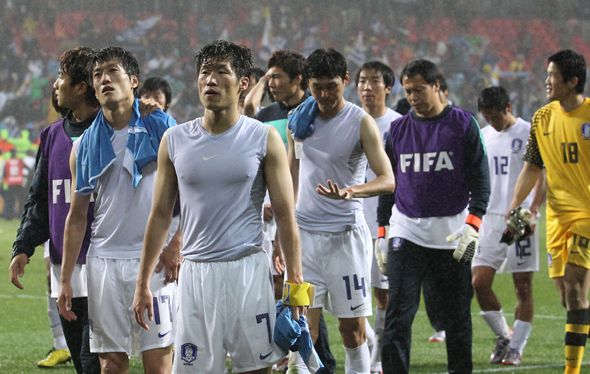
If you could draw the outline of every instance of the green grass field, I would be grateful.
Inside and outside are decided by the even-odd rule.
[[[0,279],[0,373],[5,374],[28,373],[39,373],[44,370],[36,368],[36,362],[43,358],[52,345],[52,340],[46,312],[46,280],[41,248],[32,258],[21,281],[25,287],[24,291],[19,290],[10,283],[8,273],[12,245],[19,222],[0,220],[0,267],[2,271]],[[473,326],[473,347],[474,373],[533,373],[546,374],[563,373],[564,352],[565,310],[559,303],[558,293],[547,274],[546,259],[544,248],[544,221],[541,227],[541,241],[540,272],[534,276],[534,294],[536,310],[532,333],[524,353],[523,365],[519,367],[494,366],[487,363],[494,344],[494,335],[478,314],[479,308],[474,298],[472,306]],[[446,349],[444,344],[431,343],[427,340],[432,332],[422,305],[414,322],[411,373],[446,373]],[[511,277],[505,274],[496,277],[495,290],[503,303],[503,307],[510,325],[512,325],[515,300]],[[331,348],[338,361],[337,373],[344,373],[344,352],[337,327],[337,321],[328,315],[326,319],[330,332]],[[73,365],[68,364],[55,369],[48,370],[52,373],[75,373]],[[130,373],[143,373],[141,360],[133,359]]]

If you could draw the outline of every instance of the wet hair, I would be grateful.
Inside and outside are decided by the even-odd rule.
[[[317,78],[331,78],[340,77],[345,80],[347,69],[346,60],[342,54],[331,48],[327,50],[323,49],[317,49],[306,59],[305,68],[305,73],[306,79]]]
[[[478,100],[478,111],[487,110],[495,110],[500,112],[505,113],[509,103],[510,103],[510,99],[508,94],[504,88],[500,86],[496,86],[485,88],[480,94]]]
[[[77,47],[63,53],[60,58],[59,70],[70,77],[72,87],[82,82],[85,82],[87,87],[84,97],[88,105],[95,107],[100,105],[96,97],[92,81],[92,69],[95,53],[93,49],[86,47]]]
[[[360,78],[360,73],[363,71],[376,71],[381,73],[385,87],[393,88],[395,81],[395,75],[393,71],[390,67],[383,63],[378,61],[371,61],[367,62],[360,67],[356,75],[355,81],[357,86],[358,86]]]
[[[160,77],[151,77],[144,81],[138,91],[138,97],[141,98],[145,93],[150,92],[154,92],[160,89],[164,94],[166,102],[166,109],[170,105],[172,98],[172,90],[170,84],[164,79]]]
[[[586,75],[586,63],[584,57],[580,54],[568,49],[569,50],[563,50],[548,57],[547,62],[549,63],[553,62],[557,67],[562,77],[564,82],[568,82],[575,77],[578,78],[578,82],[574,90],[579,94],[583,93],[585,87]]]
[[[95,55],[93,67],[97,64],[107,62],[113,60],[118,61],[124,69],[126,74],[131,78],[133,76],[137,76],[139,81],[140,70],[139,65],[134,55],[130,52],[120,47],[114,46],[111,46],[100,49]],[[137,97],[137,86],[134,89],[134,93]]]
[[[307,80],[305,78],[305,70],[306,60],[301,54],[288,50],[278,50],[273,53],[267,62],[267,68],[269,69],[276,66],[276,67],[281,68],[289,77],[291,81],[296,78],[301,74],[302,78],[300,85],[301,89],[305,91],[308,86]]]
[[[417,59],[410,62],[406,65],[402,71],[401,76],[402,82],[404,77],[412,78],[418,75],[422,76],[429,85],[434,86],[439,80],[440,73],[436,65],[432,62],[428,60],[422,59]]]
[[[443,74],[439,74],[438,79],[440,87],[440,91],[444,93],[444,92],[448,90],[448,86],[445,78]]]
[[[251,50],[244,45],[240,45],[224,40],[218,40],[206,45],[202,49],[198,51],[194,59],[194,63],[198,74],[203,66],[213,66],[222,61],[229,61],[229,64],[235,69],[238,79],[249,77],[250,73],[254,67],[254,59]]]

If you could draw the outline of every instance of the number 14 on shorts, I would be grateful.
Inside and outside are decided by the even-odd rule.
[[[354,290],[362,290],[363,294],[363,297],[366,297],[366,291],[365,278],[363,277],[360,278],[360,282],[357,274],[353,274],[353,280]],[[347,294],[347,298],[348,300],[352,300],[352,291],[351,287],[350,278],[349,276],[344,276],[343,279],[344,280]]]

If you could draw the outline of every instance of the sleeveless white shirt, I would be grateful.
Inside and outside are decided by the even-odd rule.
[[[363,109],[354,104],[347,102],[343,108],[333,117],[327,120],[316,117],[314,134],[303,141],[303,154],[300,160],[298,194],[296,209],[296,218],[300,227],[309,231],[339,232],[352,229],[364,224],[363,203],[361,198],[354,198],[347,201],[331,199],[318,194],[316,190],[318,183],[327,186],[328,178],[342,188],[365,183],[365,173],[367,162],[360,140],[361,119],[368,115]]]
[[[185,259],[200,262],[223,261],[233,261],[262,250],[262,207],[266,190],[264,175],[264,159],[266,155],[267,138],[270,126],[241,115],[238,122],[222,134],[212,135],[204,129],[200,118],[167,130],[169,156],[175,168],[178,181],[181,207],[181,227],[184,245],[181,253]]]

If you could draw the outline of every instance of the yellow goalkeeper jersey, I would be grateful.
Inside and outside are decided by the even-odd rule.
[[[566,239],[565,233],[569,232],[590,238],[590,99],[586,98],[583,104],[573,111],[567,113],[562,110],[557,100],[538,110],[533,117],[527,150],[524,160],[536,166],[546,168],[548,189],[547,194],[547,247],[551,248],[563,245]]]

